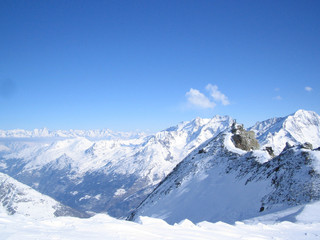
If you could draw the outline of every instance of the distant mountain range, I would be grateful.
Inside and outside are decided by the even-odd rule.
[[[142,132],[115,132],[109,129],[101,130],[61,130],[51,131],[46,128],[41,129],[27,130],[22,129],[6,130],[0,130],[0,138],[54,138],[52,137],[59,138],[66,138],[83,137],[93,139],[112,139],[114,140],[119,139],[123,140],[124,139],[133,139],[143,137],[147,135]]]
[[[108,130],[100,131],[83,131],[71,132],[42,130],[26,131],[22,130],[0,131],[0,171],[80,212],[106,212],[112,216],[124,218],[132,213],[131,220],[141,214],[162,217],[169,221],[174,222],[183,217],[183,212],[193,212],[191,218],[198,220],[223,218],[228,221],[253,217],[317,198],[317,194],[311,194],[308,198],[299,196],[299,201],[290,201],[284,197],[270,198],[282,193],[286,183],[296,176],[299,180],[306,172],[311,171],[312,186],[317,186],[317,170],[312,167],[318,160],[310,161],[306,166],[298,165],[309,159],[318,159],[318,151],[309,149],[320,147],[320,117],[312,111],[300,110],[286,117],[270,119],[256,124],[248,129],[255,132],[260,144],[260,150],[246,151],[235,148],[230,132],[235,122],[230,116],[216,116],[211,119],[198,118],[188,122],[183,122],[178,125],[152,135],[115,133]],[[212,212],[212,202],[221,208],[220,214]],[[197,197],[202,209],[198,208],[194,201],[188,200]],[[298,170],[294,170],[290,159],[297,163]],[[300,186],[300,181],[295,181],[289,186]],[[287,143],[297,146],[292,148],[288,144],[286,151],[282,151]],[[230,197],[239,199],[237,207],[234,200],[230,201]],[[167,207],[172,210],[172,214],[164,211]],[[289,171],[293,178],[284,177]],[[250,200],[243,195],[255,196]],[[301,148],[305,142],[311,143],[312,147],[308,144]],[[235,211],[242,205],[243,211]],[[275,187],[274,182],[279,182],[279,186]],[[306,194],[311,190],[306,186]],[[271,171],[278,168],[282,171]],[[270,156],[270,148],[274,154]],[[279,175],[285,169],[285,174]],[[221,215],[224,208],[225,215]],[[235,196],[232,192],[240,194]]]
[[[220,132],[228,128],[234,122],[231,118],[217,116],[211,119],[202,119],[198,118],[189,122],[184,122],[153,135],[141,138],[118,140],[100,140],[96,141],[81,137],[70,138],[59,140],[47,138],[35,141],[27,139],[2,139],[0,146],[0,170],[43,193],[48,195],[65,204],[81,211],[106,212],[113,216],[120,217],[126,217],[154,188],[186,155],[205,141],[215,136]]]

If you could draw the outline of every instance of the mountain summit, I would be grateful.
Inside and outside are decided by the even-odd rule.
[[[230,129],[223,132],[200,146],[191,153],[181,162],[174,169],[140,205],[130,216],[128,220],[135,220],[139,216],[150,216],[160,218],[172,224],[188,219],[194,222],[208,221],[212,222],[221,221],[230,223],[264,215],[314,201],[320,200],[320,155],[319,149],[311,150],[308,145],[298,145],[294,147],[288,147],[276,157],[272,159],[267,151],[255,150],[245,151],[235,147],[234,137],[237,132]]]
[[[271,147],[276,155],[280,154],[287,142],[292,145],[301,144],[307,142],[311,143],[314,148],[320,147],[320,116],[314,112],[310,111],[303,110],[299,110],[296,112],[286,117],[278,118],[273,118],[257,123],[249,129],[255,132],[260,143],[262,147]]]

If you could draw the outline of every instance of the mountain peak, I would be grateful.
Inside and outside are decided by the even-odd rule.
[[[313,111],[301,109],[298,110],[294,113],[291,115],[298,116],[305,115],[309,115],[316,116],[317,114]]]
[[[297,146],[284,151],[278,156],[271,159],[266,151],[256,150],[247,152],[236,148],[232,142],[232,134],[226,130],[193,151],[181,162],[177,166],[140,205],[127,219],[134,220],[140,215],[157,217],[163,219],[171,224],[179,222],[186,218],[194,222],[207,221],[223,221],[229,223],[263,215],[320,199],[320,193],[317,189],[319,183],[320,175],[314,173],[320,160],[318,151],[309,149],[303,146]]]
[[[276,155],[280,154],[287,142],[294,145],[298,144],[302,144],[306,142],[310,142],[314,147],[320,147],[320,116],[316,113],[312,111],[303,110],[301,109],[292,114],[285,117],[268,119],[262,122],[257,123],[252,127],[248,130],[253,130],[256,134],[259,142],[262,148],[271,147]]]

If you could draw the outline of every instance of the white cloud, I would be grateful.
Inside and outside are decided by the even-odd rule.
[[[276,92],[280,91],[280,88],[275,88],[274,91],[276,91]]]
[[[186,94],[187,99],[190,104],[201,108],[214,108],[216,104],[215,103],[210,101],[205,95],[198,90],[196,89],[191,88]]]
[[[278,95],[279,96],[277,96],[272,99],[277,100],[282,100],[282,97]]]
[[[209,84],[206,87],[206,88],[210,93],[210,94],[216,102],[220,102],[224,105],[229,105],[230,103],[227,96],[226,96],[218,90],[218,86]]]
[[[310,86],[306,86],[305,89],[305,90],[309,92],[313,90],[312,89]]]

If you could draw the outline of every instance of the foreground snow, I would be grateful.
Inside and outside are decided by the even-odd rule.
[[[9,216],[4,208],[0,205],[0,239],[25,239],[36,239],[40,240],[61,239],[67,240],[96,239],[137,239],[141,240],[146,239],[182,239],[186,240],[197,239],[217,239],[221,240],[232,239],[253,239],[257,240],[261,239],[288,239],[292,240],[299,239],[319,239],[320,235],[320,201],[316,201],[310,204],[303,205],[257,218],[247,220],[243,222],[237,222],[233,225],[227,224],[222,222],[212,223],[206,221],[195,224],[188,220],[184,220],[177,224],[171,225],[160,219],[145,217],[141,217],[135,222],[116,219],[104,214],[99,214],[88,219],[83,219],[71,217],[50,217],[46,219],[37,219],[33,217],[17,214]]]
[[[144,217],[140,218],[140,223],[136,223],[112,218],[106,215],[99,214],[89,219],[83,219],[68,217],[61,217],[38,221],[20,215],[8,216],[4,213],[0,215],[0,239],[43,239],[47,240],[54,239],[91,239],[153,239],[220,239],[218,240],[230,239],[319,239],[320,235],[320,223],[313,223],[309,224],[299,223],[283,222],[275,224],[245,224],[239,221],[234,225],[219,222],[215,223],[203,222],[195,225],[186,219],[179,224],[173,225],[169,225],[162,220]]]

